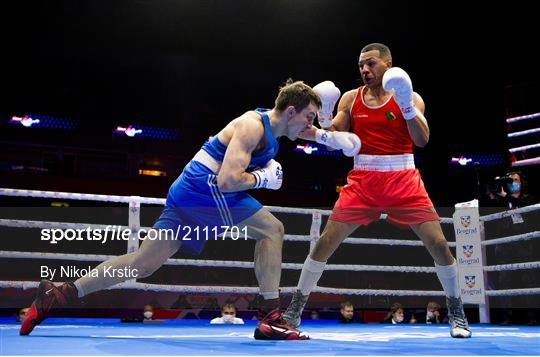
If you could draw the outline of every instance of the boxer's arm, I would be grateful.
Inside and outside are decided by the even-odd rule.
[[[333,131],[344,131],[348,132],[350,128],[350,110],[354,101],[356,91],[352,90],[345,93],[341,98],[338,104],[337,114],[332,121],[332,126],[324,130]],[[317,129],[317,127],[312,126],[300,133],[299,138],[312,141],[316,141],[315,137]],[[333,148],[329,148],[330,150],[334,150]]]
[[[345,93],[341,98],[338,105],[337,113],[332,122],[332,126],[329,130],[334,131],[344,131],[348,132],[350,130],[351,122],[350,112],[355,98],[357,90],[352,90]]]
[[[429,140],[430,132],[428,124],[426,119],[424,115],[425,108],[425,104],[423,100],[418,93],[413,93],[413,102],[416,109],[416,116],[411,120],[406,121],[409,133],[415,145],[419,147],[423,147],[427,144]]]
[[[247,118],[238,122],[228,145],[221,168],[217,176],[217,185],[222,192],[233,192],[249,190],[255,186],[256,180],[253,175],[245,171],[251,159],[251,155],[261,140],[264,134],[264,128],[260,122],[255,119]]]

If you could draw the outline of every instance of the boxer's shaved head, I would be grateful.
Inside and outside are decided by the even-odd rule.
[[[386,45],[379,43],[372,43],[363,47],[360,54],[365,53],[371,51],[375,51],[373,50],[379,51],[379,55],[382,59],[391,61],[392,59],[391,53],[390,49]]]

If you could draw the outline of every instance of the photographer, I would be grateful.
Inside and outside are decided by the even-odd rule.
[[[531,205],[535,203],[534,197],[527,192],[527,184],[524,174],[518,171],[512,171],[501,177],[495,178],[492,184],[488,186],[489,205],[509,209],[513,209]],[[508,325],[516,322],[519,318],[521,307],[526,307],[527,323],[531,325],[536,325],[536,303],[532,297],[524,296],[520,297],[501,297],[502,308],[501,325]],[[494,246],[493,253],[494,264],[509,264],[535,260],[533,242],[528,241],[509,244],[499,244]],[[535,286],[534,274],[529,271],[518,272],[512,271],[499,271],[496,276],[496,289],[526,288]],[[504,221],[498,228],[509,235],[516,235],[524,232],[526,222],[521,214],[511,214],[511,221]]]
[[[511,209],[530,205],[534,204],[534,198],[526,192],[527,186],[522,173],[517,171],[515,172],[510,172],[503,176],[495,178],[494,183],[488,186],[488,196],[490,200],[496,202],[491,202],[493,206],[503,207],[503,206]]]

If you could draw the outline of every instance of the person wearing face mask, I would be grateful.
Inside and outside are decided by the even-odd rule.
[[[243,319],[239,318],[236,317],[236,309],[235,305],[228,303],[227,303],[222,306],[221,311],[222,316],[220,317],[215,318],[210,321],[211,324],[244,324],[244,323]]]
[[[26,316],[27,313],[29,309],[27,306],[26,308],[24,308],[20,309],[17,316],[17,320],[18,322],[22,322]]]
[[[486,205],[513,209],[535,204],[536,200],[528,191],[528,183],[522,171],[511,171],[504,176],[508,181],[496,192],[488,192],[489,201]],[[493,263],[500,264],[510,264],[537,260],[537,255],[533,254],[537,249],[534,241],[527,240],[509,245],[505,244],[495,245],[493,249],[493,256],[487,259],[493,258]],[[520,318],[514,313],[518,311],[512,307],[526,308],[526,322],[530,325],[537,325],[537,303],[534,296],[523,296],[521,297],[503,297],[499,298],[501,310],[501,325],[509,325],[515,323]],[[527,288],[537,286],[538,278],[530,271],[517,272],[513,271],[499,271],[493,281],[497,289]],[[509,220],[500,222],[496,229],[505,235],[516,235],[528,230],[526,225],[532,223],[526,215],[512,214]]]
[[[154,313],[153,306],[148,304],[144,306],[143,314],[144,318],[143,321],[149,321],[153,320],[153,315]]]
[[[440,310],[440,305],[437,303],[432,301],[428,303],[427,307],[426,316],[426,323],[429,324],[436,324],[441,323]]]
[[[403,306],[399,303],[395,303],[391,306],[390,310],[385,318],[382,322],[383,323],[399,324],[404,322],[404,311]]]
[[[507,173],[504,177],[513,180],[501,186],[499,192],[488,192],[488,195],[491,201],[489,205],[493,205],[501,207],[503,206],[510,209],[522,207],[534,204],[534,197],[527,192],[527,185],[523,173],[518,171],[514,171]]]

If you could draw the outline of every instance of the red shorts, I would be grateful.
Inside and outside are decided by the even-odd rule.
[[[403,228],[429,221],[440,220],[434,208],[417,169],[407,169],[409,170],[389,171],[382,172],[378,171],[351,170],[347,179],[348,183],[343,188],[329,219],[340,222],[366,225],[380,218],[381,213],[386,213],[388,222]]]

